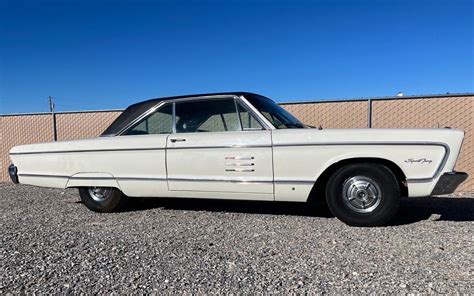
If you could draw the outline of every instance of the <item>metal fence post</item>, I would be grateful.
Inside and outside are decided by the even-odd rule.
[[[368,102],[368,122],[367,127],[370,128],[372,127],[372,101],[369,97]]]
[[[56,120],[55,107],[53,102],[53,98],[50,96],[48,97],[49,101],[49,104],[50,110],[52,117],[52,125],[53,141],[57,141],[57,133]]]
[[[57,141],[57,135],[56,118],[56,114],[53,110],[52,114],[52,118],[53,134],[53,140],[56,141]]]

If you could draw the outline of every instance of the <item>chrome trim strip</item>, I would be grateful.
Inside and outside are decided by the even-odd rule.
[[[256,164],[252,163],[227,163],[224,165],[229,166],[253,166]]]
[[[226,155],[225,160],[252,160],[255,158],[253,157],[237,157],[231,156],[227,156]]]
[[[184,147],[170,147],[164,148],[166,147],[140,148],[106,149],[98,149],[76,150],[69,150],[47,151],[23,152],[10,153],[10,155],[15,155],[38,154],[45,154],[66,153],[70,153],[93,152],[100,152],[135,151],[161,150],[170,149],[207,149],[230,148],[271,148],[271,145],[228,145],[226,146],[198,146],[194,147],[190,146]]]
[[[160,178],[150,177],[152,178],[144,177],[117,177],[114,179],[125,181],[167,181],[166,177]]]
[[[126,148],[120,149],[122,148],[114,149],[98,149],[76,150],[68,150],[48,151],[44,151],[24,152],[20,152],[10,153],[10,155],[17,155],[38,154],[45,154],[66,153],[72,153],[93,152],[106,152],[135,151],[164,150],[166,149],[164,148],[154,147],[152,148]]]
[[[70,176],[70,180],[117,180],[130,181],[134,180],[141,181],[166,181],[166,178],[159,178],[149,177],[151,178],[145,177],[76,177],[72,176],[71,178]]]
[[[169,178],[168,181],[189,182],[220,182],[241,183],[273,183],[273,181],[271,180],[255,180],[235,179],[214,179],[186,178]]]
[[[86,177],[80,176],[74,177],[76,176],[72,176],[68,179],[73,180],[113,180],[117,179],[113,177]]]
[[[306,143],[284,144],[274,144],[273,147],[283,147],[306,146],[370,146],[374,145],[383,146],[407,146],[405,145],[414,146],[425,146],[423,145],[432,146],[439,146],[445,148],[445,154],[439,166],[432,177],[428,178],[417,178],[407,179],[407,182],[418,182],[416,183],[425,182],[429,182],[438,177],[445,165],[449,157],[450,153],[450,147],[446,143],[438,142],[423,142],[425,141],[418,142],[414,141],[412,142],[336,142],[314,143]]]
[[[229,168],[224,170],[227,172],[254,172],[255,170],[256,169],[252,169],[236,168]]]
[[[270,148],[273,146],[269,145],[229,145],[225,146],[197,146],[173,147],[167,147],[167,149],[209,149],[228,148]]]
[[[23,177],[34,177],[51,178],[64,178],[69,179],[70,177],[71,176],[59,175],[54,175],[36,174],[30,174],[26,173],[28,174],[18,174],[18,176]]]
[[[310,185],[314,185],[316,181],[314,180],[275,180],[275,184],[293,184]]]
[[[58,175],[34,174],[30,174],[26,173],[28,174],[18,174],[19,176],[30,177],[52,178],[66,178],[72,180],[131,180],[152,181],[167,181],[166,177],[161,178],[151,177],[84,177],[80,176],[74,177],[76,176]]]
[[[64,175],[55,175],[33,174],[18,174],[19,176],[32,177],[60,178],[64,178],[72,180],[125,180],[148,181],[170,181],[193,182],[219,182],[242,183],[273,183],[273,180],[257,180],[235,179],[218,179],[184,178],[171,178],[167,179],[163,177],[164,178],[160,178],[136,177],[72,177]],[[275,180],[275,183],[280,184],[314,184],[316,181],[308,180]]]

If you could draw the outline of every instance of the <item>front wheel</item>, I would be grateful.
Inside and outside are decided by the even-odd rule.
[[[360,164],[353,164],[345,166],[335,172],[328,182],[326,189],[326,198],[328,206],[333,214],[342,221],[347,224],[353,226],[382,226],[389,222],[394,216],[398,210],[400,197],[400,189],[396,178],[392,172],[386,167],[378,164],[364,163]]]
[[[82,201],[87,208],[93,211],[98,212],[114,212],[120,210],[124,205],[126,197],[122,193],[121,191],[115,188],[107,187],[85,187],[83,188],[79,188],[79,193]]]

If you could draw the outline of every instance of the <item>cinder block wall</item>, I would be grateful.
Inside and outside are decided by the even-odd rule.
[[[372,101],[371,123],[373,128],[431,128],[448,126],[465,130],[466,135],[461,153],[456,166],[457,170],[469,172],[470,178],[459,187],[458,191],[474,191],[474,95],[463,96],[400,98],[377,99]],[[287,109],[307,124],[327,128],[365,128],[368,124],[368,100],[355,100],[353,101],[343,101],[296,103],[282,103],[283,107]],[[0,117],[1,163],[0,181],[10,181],[6,171],[9,163],[8,152],[12,146],[29,143],[45,142],[53,140],[52,118],[51,114],[44,114],[12,115],[4,115]],[[66,112],[56,114],[56,123],[58,140],[64,140],[96,137],[122,112],[118,111],[94,111],[92,112]]]

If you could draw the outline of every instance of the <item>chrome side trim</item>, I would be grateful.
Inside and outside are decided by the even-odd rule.
[[[314,185],[316,181],[314,180],[274,180],[275,184],[292,184],[309,185]]]
[[[168,179],[164,177],[163,178],[157,177],[159,178],[151,177],[152,178],[144,177],[72,177],[64,175],[56,175],[34,174],[19,174],[19,176],[32,177],[57,178],[64,178],[74,180],[125,180],[148,181],[170,181],[193,182],[219,182],[242,183],[273,183],[273,180],[258,180],[236,179],[212,179],[190,178],[170,178]],[[280,184],[313,184],[316,182],[313,180],[275,180],[275,183]]]
[[[142,177],[76,177],[72,176],[74,177],[70,177],[70,180],[114,180],[131,181],[135,180],[140,181],[166,181],[166,178]]]
[[[224,165],[229,166],[253,166],[256,164],[252,163],[227,163]]]
[[[229,168],[224,170],[227,172],[254,172],[255,170],[256,169],[252,169],[236,168]]]
[[[384,146],[437,146],[442,147],[446,150],[443,158],[435,173],[432,177],[426,178],[413,178],[407,179],[407,182],[414,183],[418,183],[429,182],[438,177],[445,165],[448,159],[450,154],[450,150],[449,146],[445,143],[439,142],[419,142],[413,141],[415,142],[336,142],[314,143],[306,143],[284,144],[274,144],[273,147],[283,147],[306,146],[371,146],[373,145]]]
[[[219,179],[189,178],[169,178],[168,181],[189,182],[220,182],[241,183],[273,183],[273,181],[271,180],[256,180],[236,179]]]
[[[69,179],[70,177],[71,176],[59,175],[54,175],[36,174],[30,174],[26,173],[28,174],[18,174],[18,176],[23,177],[33,177],[50,178],[64,178]]]
[[[52,178],[64,178],[72,180],[129,180],[150,181],[167,181],[166,177],[86,177],[78,176],[78,177],[63,175],[58,175],[36,174],[31,174],[25,173],[27,174],[18,174],[19,176],[28,177]]]
[[[225,146],[195,146],[175,147],[167,147],[167,149],[209,149],[228,148],[270,148],[273,146],[269,145],[229,145]]]
[[[195,182],[220,182],[243,183],[273,183],[273,181],[271,180],[257,180],[235,179],[211,179],[189,178],[170,178],[169,181]],[[312,185],[317,181],[313,180],[275,180],[274,182],[278,184],[291,184]]]
[[[114,179],[125,181],[167,181],[166,177],[161,178],[157,178],[153,177],[152,178],[142,177],[117,177]]]
[[[74,150],[68,150],[48,151],[44,151],[24,152],[20,152],[10,153],[10,155],[17,155],[38,154],[50,154],[63,153],[67,153],[98,152],[106,152],[127,151],[139,151],[160,150],[165,150],[165,148],[158,147],[154,147],[152,148],[126,148],[120,149],[122,148],[114,149],[96,149]]]
[[[226,155],[225,160],[252,160],[255,158],[253,157],[237,157],[231,156],[227,156]]]
[[[271,148],[271,145],[228,145],[226,146],[199,146],[191,147],[193,146],[181,147],[166,147],[140,148],[106,149],[98,149],[76,150],[69,150],[47,151],[21,152],[11,153],[9,155],[15,155],[38,154],[53,154],[66,153],[99,152],[136,151],[160,150],[171,149],[207,149],[230,148]]]

